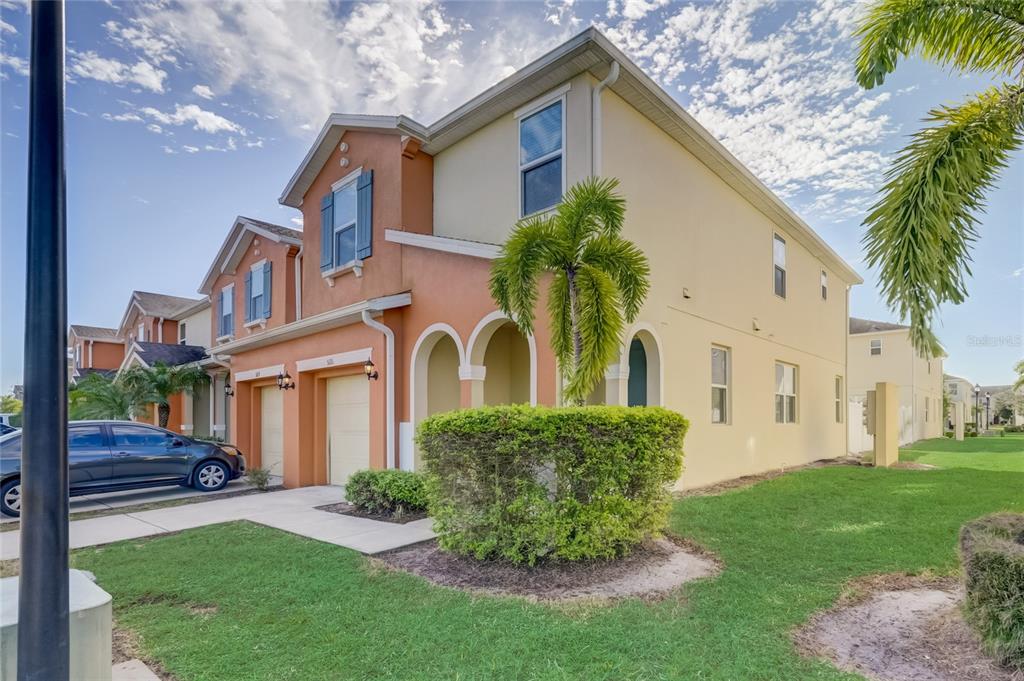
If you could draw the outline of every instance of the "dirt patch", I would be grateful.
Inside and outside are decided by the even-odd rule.
[[[16,559],[11,559],[0,561],[0,578],[12,577],[20,575],[20,559],[14,558]]]
[[[938,469],[938,466],[912,461],[906,461],[904,462],[899,462],[890,466],[891,469],[914,470],[934,470]]]
[[[145,663],[147,667],[163,681],[177,681],[176,677],[169,672],[158,662],[142,654],[137,635],[133,631],[119,626],[115,620],[112,633],[112,664],[116,665],[137,659]]]
[[[796,471],[834,466],[858,466],[862,465],[859,460],[853,457],[844,457],[832,459],[825,459],[798,466],[789,467],[741,477],[723,481],[709,485],[677,492],[676,497],[681,498],[703,496],[715,496],[727,492],[749,487],[764,481],[771,480]]]
[[[721,569],[718,561],[709,554],[686,543],[668,539],[661,539],[646,543],[628,556],[618,560],[546,563],[531,567],[495,560],[482,561],[442,551],[433,540],[379,555],[374,558],[390,568],[410,572],[425,578],[435,584],[491,595],[520,596],[539,601],[560,601],[577,600],[610,601],[623,598],[659,599],[686,582],[715,575]]]
[[[318,510],[340,514],[399,524],[404,524],[428,517],[426,511],[410,512],[399,514],[374,514],[365,512],[346,502],[337,503],[314,507]]]
[[[962,591],[955,581],[947,578],[893,576],[878,576],[852,585],[835,608],[817,615],[794,635],[797,646],[806,655],[827,657],[840,667],[879,681],[1022,681],[1012,671],[998,665],[984,654],[979,640],[963,620],[960,610]]]

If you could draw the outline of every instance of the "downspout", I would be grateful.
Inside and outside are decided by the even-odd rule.
[[[616,82],[620,73],[620,64],[614,60],[610,65],[610,69],[605,79],[598,83],[592,92],[592,118],[591,141],[591,176],[598,176],[601,171],[601,153],[602,149],[601,140],[601,101],[600,97],[604,89]]]
[[[163,330],[164,318],[160,316],[158,323],[158,338],[157,343],[163,343]]]
[[[386,340],[386,416],[387,420],[386,429],[386,436],[387,468],[395,468],[395,347],[394,334],[392,329],[373,318],[369,310],[362,310],[362,320],[365,325],[383,333]]]
[[[295,258],[295,321],[302,319],[302,280],[301,273],[304,244],[301,244]]]
[[[94,341],[90,339],[89,344],[89,368],[92,368],[94,366],[93,351]]]

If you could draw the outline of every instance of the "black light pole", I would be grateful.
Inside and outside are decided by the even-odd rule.
[[[66,313],[66,225],[64,148],[64,0],[33,0],[31,9],[30,106],[25,337],[25,390],[21,476],[22,516],[21,521],[17,672],[18,681],[66,681],[69,677],[68,468],[66,441],[67,420]]]
[[[990,412],[991,394],[987,391],[985,395],[986,401],[985,419],[985,423],[986,431],[989,427],[991,422],[990,419]]]
[[[975,432],[980,434],[980,429],[978,421],[980,418],[980,385],[975,384],[974,390],[976,401],[974,417],[975,427]]]

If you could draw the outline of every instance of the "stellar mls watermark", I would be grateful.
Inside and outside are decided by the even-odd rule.
[[[967,335],[967,345],[974,347],[1021,347],[1022,343],[1023,334],[1008,334],[1004,335]]]

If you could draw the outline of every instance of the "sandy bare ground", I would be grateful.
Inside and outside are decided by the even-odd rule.
[[[977,638],[964,622],[959,609],[962,593],[959,587],[948,583],[916,584],[911,580],[902,584],[889,583],[887,588],[870,592],[858,600],[819,614],[794,635],[798,646],[805,654],[827,657],[840,667],[879,681],[1024,681],[1024,677],[998,665],[985,655]]]
[[[634,597],[655,599],[663,597],[684,583],[717,574],[721,567],[715,559],[698,548],[667,539],[660,539],[644,545],[628,556],[617,560],[541,564],[534,567],[520,566],[497,560],[479,561],[471,557],[458,556],[439,549],[435,541],[425,542],[376,556],[377,560],[392,569],[403,570],[423,577],[435,584],[491,595],[521,596],[540,601],[561,601],[582,600],[605,601]]]

